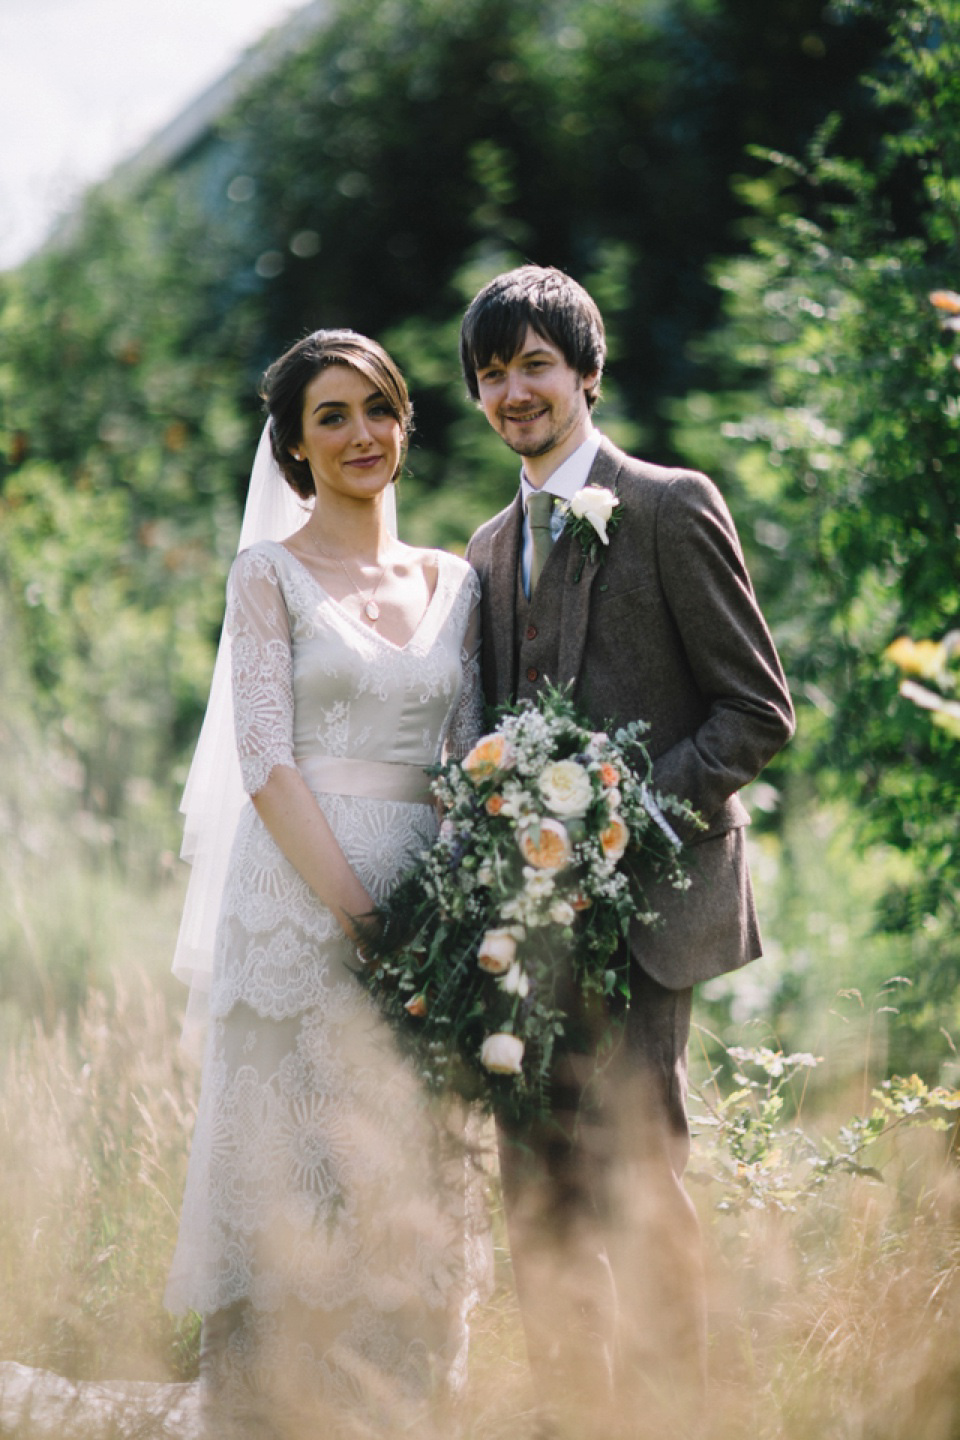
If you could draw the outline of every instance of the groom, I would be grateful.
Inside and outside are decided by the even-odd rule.
[[[684,893],[664,888],[650,897],[665,923],[631,935],[631,1000],[622,1037],[610,1052],[608,1015],[577,1014],[577,1036],[556,1064],[551,1121],[532,1131],[500,1134],[501,1170],[512,1258],[534,1380],[563,1437],[681,1435],[699,1405],[705,1370],[705,1304],[697,1220],[680,1179],[690,1147],[685,1109],[687,1045],[693,984],[745,964],[761,952],[743,839],[749,817],[737,794],[788,741],[795,721],[783,673],[748,577],[733,522],[717,488],[700,473],[651,465],[621,452],[591,424],[605,357],[604,326],[596,304],[583,288],[559,270],[525,266],[491,280],[468,307],[461,330],[461,358],[467,387],[495,431],[523,461],[515,501],[476,532],[466,553],[482,580],[484,690],[489,705],[536,696],[545,683],[572,684],[575,699],[595,727],[645,720],[655,789],[687,799],[706,824],[682,830],[692,887]],[[564,528],[557,506],[588,484],[615,492],[619,522],[593,557]]]

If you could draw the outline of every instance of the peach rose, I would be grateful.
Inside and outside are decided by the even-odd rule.
[[[492,816],[496,816],[500,814],[504,806],[504,799],[502,795],[498,794],[494,794],[487,799],[484,809]]]
[[[620,776],[617,768],[608,762],[604,762],[600,768],[600,773],[601,783],[607,788],[611,788],[616,787],[619,783]]]
[[[537,869],[554,871],[563,869],[572,859],[572,848],[567,829],[558,821],[548,818],[523,826],[518,835],[518,844],[527,863]]]
[[[600,835],[600,842],[605,856],[614,861],[619,860],[625,851],[629,838],[629,831],[625,823],[619,815],[614,815]]]
[[[485,933],[478,950],[477,963],[480,968],[490,974],[501,975],[509,971],[515,960],[516,950],[516,940],[512,933],[505,929],[495,929]]]
[[[480,784],[496,775],[512,768],[514,761],[513,752],[507,740],[500,734],[494,733],[483,737],[478,741],[462,761],[462,768],[474,784]]]

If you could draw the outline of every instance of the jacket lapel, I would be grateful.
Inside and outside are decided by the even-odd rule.
[[[496,673],[499,678],[498,691],[507,697],[512,689],[516,662],[516,601],[522,532],[522,500],[519,490],[515,501],[504,513],[503,523],[491,538],[491,556],[487,592],[487,615],[494,617],[495,623],[488,625],[485,641],[490,634],[493,640]]]
[[[561,624],[557,683],[562,686],[571,682],[575,685],[581,669],[589,619],[592,588],[603,563],[604,547],[600,547],[596,561],[585,557],[579,540],[570,539],[569,544],[561,609]],[[603,437],[587,479],[587,484],[616,489],[620,468],[619,452]]]

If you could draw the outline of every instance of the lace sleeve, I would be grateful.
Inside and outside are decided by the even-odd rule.
[[[474,574],[472,581],[472,601],[461,649],[461,691],[451,719],[444,750],[448,758],[462,759],[483,732],[483,698],[481,664],[481,618],[479,581]]]
[[[262,789],[275,765],[294,766],[293,745],[293,675],[290,624],[274,559],[255,548],[239,554],[228,579],[226,625],[232,641],[232,677],[236,739],[244,790],[252,795]]]

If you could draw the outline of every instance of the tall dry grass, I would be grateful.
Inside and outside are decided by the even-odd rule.
[[[799,1070],[771,1077],[768,1066],[741,1059],[746,1086],[705,1084],[689,1186],[701,1213],[709,1275],[711,1388],[707,1434],[718,1440],[810,1440],[954,1440],[960,1432],[960,1188],[950,1145],[952,1113],[914,1086],[880,1092],[877,1119],[789,1113],[768,1102],[803,1087]],[[177,1020],[166,988],[140,971],[88,996],[72,1029],[32,1027],[6,1053],[0,1125],[0,1356],[82,1378],[184,1379],[196,1374],[197,1325],[180,1326],[162,1311],[161,1297],[175,1236],[196,1083],[177,1046]],[[499,1284],[475,1323],[467,1433],[471,1440],[521,1440],[534,1434],[534,1415],[502,1228],[495,1216]]]
[[[9,1047],[3,1061],[3,1093],[0,1110],[0,1356],[76,1378],[182,1378],[195,1368],[196,1325],[179,1325],[161,1309],[161,1296],[174,1240],[197,1082],[178,1052],[173,1021],[165,994],[141,970],[116,981],[110,991],[92,991],[70,1027],[64,1019],[50,1034],[38,1022]]]

